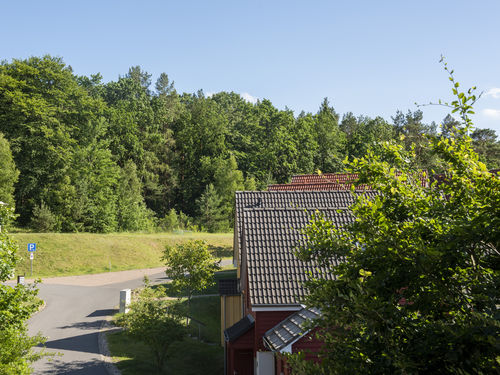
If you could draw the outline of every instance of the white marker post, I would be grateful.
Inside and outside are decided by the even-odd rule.
[[[128,307],[131,301],[131,289],[125,289],[120,291],[120,299],[119,312],[122,313],[126,313],[130,310],[129,309]]]

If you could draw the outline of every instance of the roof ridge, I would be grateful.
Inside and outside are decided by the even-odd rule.
[[[309,210],[320,211],[332,210],[339,211],[350,211],[350,207],[243,207],[244,212],[259,211],[305,211]]]
[[[318,194],[321,193],[331,193],[331,194],[347,192],[352,192],[352,189],[344,189],[340,190],[262,190],[258,191],[250,190],[251,191],[243,190],[238,190],[234,193],[251,193],[255,194],[259,193],[270,194],[288,194],[305,192]],[[275,186],[279,185],[281,186],[290,185],[294,186],[305,185],[322,185],[317,183],[311,184],[300,184],[272,184],[267,186]],[[377,190],[371,189],[354,189],[355,192],[374,192]],[[324,184],[337,184],[333,183],[327,182],[329,183],[321,183]]]

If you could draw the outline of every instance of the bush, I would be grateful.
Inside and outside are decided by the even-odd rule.
[[[180,304],[164,300],[165,292],[163,287],[153,289],[147,286],[138,294],[137,298],[130,306],[130,311],[126,314],[121,316],[117,319],[117,323],[126,329],[126,334],[135,339],[141,341],[149,347],[154,355],[156,368],[160,371],[163,369],[167,356],[167,352],[170,346],[174,342],[181,341],[186,335],[186,330],[180,321],[185,314]]]
[[[171,208],[169,211],[163,218],[159,220],[159,226],[162,231],[172,231],[179,228],[179,218],[175,209]]]
[[[51,232],[60,230],[58,223],[57,217],[53,214],[48,206],[42,201],[42,203],[34,208],[31,223],[31,228],[38,232]]]

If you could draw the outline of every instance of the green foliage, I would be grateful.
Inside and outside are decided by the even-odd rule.
[[[176,209],[171,208],[166,216],[161,220],[160,225],[161,228],[166,231],[171,231],[175,229],[179,228],[179,218],[175,210]]]
[[[17,255],[17,246],[8,235],[3,225],[0,235],[0,374],[31,374],[30,364],[43,356],[43,352],[36,353],[31,348],[45,341],[40,335],[31,337],[27,335],[26,321],[40,306],[41,301],[34,299],[38,291],[33,287],[18,285],[12,287],[2,284],[11,277],[14,272],[16,264],[19,259]],[[6,221],[13,215],[13,209],[0,204],[0,217]]]
[[[357,118],[350,112],[345,114],[340,125],[340,129],[345,133],[346,141],[345,153],[349,160],[366,155],[368,148],[373,147],[378,143],[392,139],[394,135],[394,128],[389,125],[385,120],[380,117],[373,119],[363,116]]]
[[[181,306],[164,299],[165,293],[162,287],[154,289],[146,285],[131,304],[129,312],[123,315],[118,319],[117,323],[126,329],[126,334],[132,338],[143,342],[150,348],[154,356],[156,367],[160,371],[164,368],[168,350],[171,344],[178,341],[182,341],[186,334],[186,328],[182,325],[181,320],[184,315]]]
[[[167,364],[161,374],[195,375],[199,374],[218,375],[222,373],[224,368],[224,356],[223,349],[218,345],[212,345],[220,340],[220,306],[219,297],[206,297],[193,300],[196,304],[196,318],[210,323],[208,327],[202,327],[202,336],[203,340],[207,339],[203,335],[207,328],[214,327],[213,337],[208,337],[211,343],[207,343],[187,337],[182,341],[172,342],[167,352]],[[159,371],[153,365],[155,361],[153,354],[149,347],[142,342],[132,338],[124,332],[117,332],[107,335],[108,343],[114,361],[123,374],[135,375],[152,374]],[[198,331],[197,326],[194,335],[197,337]],[[193,321],[192,325],[197,325]]]
[[[6,203],[12,207],[14,207],[14,185],[17,181],[19,172],[16,168],[15,164],[13,160],[8,140],[0,133],[0,165],[2,166],[0,170],[0,201]]]
[[[38,232],[51,232],[56,231],[60,229],[59,224],[56,217],[52,213],[51,211],[42,200],[41,204],[34,207],[33,213],[30,225],[32,229]]]
[[[153,229],[153,214],[146,206],[142,194],[141,183],[137,176],[137,170],[135,164],[131,161],[127,161],[120,172],[118,191],[118,227],[122,230],[130,231],[149,230]]]
[[[33,373],[30,364],[41,358],[44,355],[33,351],[32,348],[45,341],[43,337],[39,334],[32,337],[28,336],[25,327],[17,328],[11,326],[4,329],[0,329],[0,373],[4,375],[27,375]]]
[[[220,260],[216,260],[213,256],[212,252],[205,241],[196,240],[171,246],[166,246],[162,259],[165,263],[166,267],[166,276],[172,279],[172,287],[178,292],[186,293],[188,300],[188,312],[191,298],[194,291],[199,291],[205,289],[214,283],[214,272],[219,269]]]
[[[318,145],[313,168],[331,172],[339,171],[343,170],[342,160],[344,159],[343,151],[345,147],[346,137],[344,133],[340,131],[339,124],[339,116],[329,104],[328,99],[325,98],[318,112],[315,116],[315,131],[311,133],[316,134],[316,141]]]
[[[63,224],[63,231],[80,231],[101,232],[105,233],[115,231],[118,226],[118,214],[121,207],[117,207],[117,199],[123,198],[117,190],[119,183],[119,169],[113,159],[111,152],[107,147],[109,143],[103,139],[108,127],[107,121],[103,118],[93,122],[88,122],[85,126],[85,137],[81,140],[79,145],[74,148],[72,176],[76,196],[73,202],[69,203]]]
[[[228,226],[227,214],[224,216],[224,207],[222,207],[222,200],[212,184],[209,184],[197,202],[199,209],[199,222],[202,228],[212,233],[225,230]]]
[[[319,336],[326,344],[321,356],[321,372],[335,374],[490,374],[499,372],[500,324],[498,318],[498,307],[500,300],[500,231],[500,179],[489,173],[472,148],[472,141],[467,135],[472,124],[468,116],[472,111],[471,105],[476,99],[472,89],[465,93],[457,92],[458,83],[452,80],[456,100],[452,102],[453,112],[458,113],[463,123],[447,137],[429,137],[429,142],[421,145],[424,151],[432,153],[445,168],[442,178],[425,187],[420,183],[421,171],[414,162],[417,155],[415,148],[405,151],[404,146],[393,142],[386,143],[375,153],[371,149],[365,157],[352,160],[351,170],[360,174],[360,182],[372,185],[380,194],[371,200],[361,196],[351,208],[356,221],[347,227],[337,229],[329,222],[318,217],[305,231],[310,241],[297,252],[304,261],[315,259],[329,267],[336,280],[310,280],[308,303],[321,309]],[[300,357],[295,359],[303,373],[318,373],[315,369],[300,367]]]
[[[406,115],[399,111],[397,112],[396,116],[392,118],[394,125],[396,138],[403,144],[406,150],[410,150],[414,153],[413,162],[418,168],[429,170],[435,167],[435,162],[427,145],[429,141],[429,136],[436,135],[435,125],[428,126],[422,122],[423,118],[423,112],[418,110],[414,112],[408,111]],[[451,116],[444,119],[442,130],[442,135],[447,134],[447,131],[454,125]]]
[[[211,168],[206,168],[215,160],[225,155],[226,149],[224,139],[227,123],[225,116],[215,101],[205,98],[201,92],[199,96],[184,96],[183,100],[186,108],[177,121],[173,123],[174,136],[176,140],[176,161],[179,179],[182,183],[181,196],[179,203],[179,208],[188,215],[193,215],[197,212],[196,199],[200,197],[207,183],[213,182],[213,172]]]
[[[202,92],[178,94],[166,73],[161,73],[152,90],[151,75],[135,65],[117,80],[103,83],[101,74],[77,77],[61,58],[44,56],[0,62],[0,131],[6,139],[0,141],[0,159],[5,167],[0,174],[0,199],[16,207],[19,227],[35,226],[42,206],[49,225],[42,225],[43,230],[74,232],[150,231],[165,225],[164,220],[173,209],[179,214],[179,228],[198,229],[200,224],[214,230],[225,230],[232,226],[234,191],[240,189],[265,189],[269,183],[286,183],[292,174],[311,173],[317,169],[327,172],[343,171],[342,160],[364,156],[368,148],[381,141],[395,139],[416,154],[415,164],[422,168],[441,170],[441,166],[428,151],[426,135],[435,135],[435,125],[423,124],[421,111],[404,114],[398,111],[391,124],[380,117],[371,118],[348,113],[341,118],[325,97],[316,114],[302,112],[297,115],[287,108],[279,110],[267,98],[250,104],[237,93],[220,92],[208,98]],[[476,131],[473,135],[475,149],[490,168],[500,166],[499,144],[493,131]],[[207,224],[198,203],[211,183],[220,199],[220,220]],[[443,122],[442,137],[451,132],[455,120],[451,116]],[[20,173],[16,183],[16,167]]]
[[[233,223],[234,217],[234,203],[235,191],[240,191],[245,189],[243,174],[238,168],[235,157],[231,154],[229,158],[225,160],[218,160],[218,162],[214,164],[215,169],[214,174],[214,186],[221,201],[220,207],[225,220],[219,225],[223,230],[228,229],[229,225],[226,223]],[[209,193],[206,189],[204,194]]]
[[[471,136],[473,143],[474,150],[478,153],[480,160],[486,164],[489,169],[496,169],[500,168],[500,143],[496,139],[497,137],[494,130],[490,129],[476,129],[472,132]]]
[[[79,87],[70,68],[65,65],[60,58],[45,56],[43,58],[33,57],[26,60],[13,60],[10,64],[3,62],[0,66],[0,130],[10,142],[13,156],[20,175],[15,192],[20,224],[29,224],[33,207],[43,201],[57,217],[60,217],[63,224],[76,195],[71,178],[73,147],[81,134],[78,126],[95,120],[102,112],[104,103],[90,97],[84,89]]]

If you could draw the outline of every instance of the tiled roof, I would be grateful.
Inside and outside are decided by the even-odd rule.
[[[263,338],[265,344],[271,351],[279,351],[287,346],[291,344],[305,334],[304,322],[316,319],[320,316],[320,311],[315,308],[304,308],[291,315],[287,318],[266,332]]]
[[[351,190],[352,183],[331,183],[323,182],[321,183],[302,183],[280,184],[269,185],[268,188],[269,191],[340,191]],[[363,184],[356,186],[356,190],[371,190],[371,186]]]
[[[319,267],[313,262],[301,262],[293,253],[296,246],[304,241],[304,236],[297,230],[304,227],[309,223],[311,215],[315,211],[319,212],[338,226],[352,222],[353,218],[348,210],[324,209],[317,209],[313,208],[308,211],[301,209],[252,209],[244,210],[243,235],[243,244],[244,250],[243,269],[248,280],[250,302],[252,306],[263,305],[298,305],[306,294],[306,290],[303,284],[308,279],[307,272],[311,273],[313,277],[320,277],[328,279],[333,277],[326,268]]]
[[[359,175],[356,173],[325,173],[320,175],[316,174],[302,175],[296,175],[292,176],[291,183],[284,185],[270,185],[269,190],[288,190],[284,186],[290,186],[289,190],[333,190],[337,189],[339,190],[350,189],[352,183],[358,179]],[[426,188],[429,184],[429,177],[426,171],[422,171],[420,178],[422,186]],[[360,185],[355,189],[370,189],[369,185]],[[333,184],[329,186],[325,185],[314,188],[312,185],[316,184]],[[294,186],[298,184],[304,184],[304,189]],[[396,173],[396,175],[400,175],[402,173]]]
[[[358,174],[350,173],[323,173],[325,174],[294,175],[291,180],[291,184],[305,184],[328,183],[343,183],[350,182],[354,181],[358,179]]]
[[[235,340],[251,329],[254,325],[255,321],[252,315],[248,314],[248,315],[244,317],[230,327],[224,330],[224,337],[226,342],[231,342]]]
[[[222,279],[218,280],[219,295],[239,295],[240,293],[238,286],[238,281],[235,277],[234,279]]]
[[[354,202],[354,196],[349,189],[341,191],[237,191],[235,194],[235,221],[237,227],[235,233],[235,241],[239,247],[239,251],[241,254],[242,225],[243,221],[243,209],[254,208],[346,208],[351,206]],[[368,191],[361,193],[365,194],[373,195],[376,193]]]

